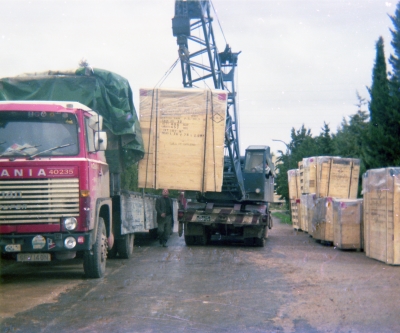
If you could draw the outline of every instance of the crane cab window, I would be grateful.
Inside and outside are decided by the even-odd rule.
[[[251,173],[263,173],[265,169],[265,161],[264,152],[251,151],[247,151],[246,155],[244,172]]]

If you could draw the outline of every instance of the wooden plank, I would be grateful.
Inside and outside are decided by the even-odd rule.
[[[140,89],[140,121],[144,140],[145,156],[139,163],[139,187],[150,188],[165,188],[183,190],[207,191],[220,192],[222,187],[224,152],[225,122],[227,101],[227,95],[226,91],[195,89]]]
[[[303,194],[304,192],[304,174],[303,165],[303,161],[299,161],[298,164],[299,173],[300,189],[300,194]]]
[[[289,199],[296,199],[298,198],[297,179],[298,173],[295,171],[298,169],[292,169],[287,172],[288,176],[289,197]]]
[[[329,184],[329,177],[330,171],[331,157],[323,156],[319,156],[321,157],[317,157],[317,161],[316,165],[317,171],[317,188],[316,192],[318,197],[326,197],[328,196]]]

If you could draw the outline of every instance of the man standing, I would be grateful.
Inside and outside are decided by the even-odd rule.
[[[166,244],[171,233],[171,229],[173,209],[173,205],[172,200],[169,196],[169,192],[168,189],[163,189],[161,198],[157,198],[156,203],[158,230],[159,242],[163,247],[167,247]]]

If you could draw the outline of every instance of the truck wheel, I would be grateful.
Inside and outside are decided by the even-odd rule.
[[[100,217],[96,235],[96,239],[91,251],[87,251],[84,253],[83,264],[84,270],[86,277],[91,278],[100,278],[104,276],[106,267],[107,251],[107,239],[106,230],[103,218]]]
[[[247,237],[249,238],[244,238],[244,246],[249,247],[255,246],[254,245],[254,238],[252,237]]]
[[[208,244],[211,237],[211,235],[205,227],[203,230],[203,235],[199,236],[196,236],[195,240],[198,245],[206,245]]]
[[[157,239],[158,237],[158,228],[154,228],[149,230],[149,234],[152,239]]]
[[[128,259],[132,256],[134,248],[134,234],[133,233],[124,235],[122,239],[117,240],[118,253],[119,253],[120,258],[124,259]]]
[[[195,244],[195,236],[186,236],[185,234],[184,239],[185,237],[185,242],[187,246],[190,246]]]
[[[107,258],[110,259],[115,259],[117,255],[118,251],[117,247],[117,243],[115,240],[114,243],[113,248],[108,250]]]
[[[264,247],[265,245],[265,238],[263,237],[259,238],[255,238],[254,242],[255,246],[260,247]]]

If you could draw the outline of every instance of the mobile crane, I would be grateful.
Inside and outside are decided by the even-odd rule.
[[[178,214],[180,236],[184,233],[186,245],[201,244],[206,245],[213,235],[243,241],[247,245],[264,246],[268,228],[272,228],[272,221],[267,203],[273,201],[274,183],[274,170],[269,147],[263,145],[249,146],[246,150],[244,157],[240,155],[239,136],[239,126],[237,114],[237,93],[235,85],[235,73],[240,52],[233,52],[227,43],[223,52],[218,52],[212,22],[211,10],[212,4],[210,0],[175,0],[175,15],[172,20],[173,37],[176,37],[181,68],[183,88],[194,88],[198,82],[203,82],[211,89],[219,89],[226,90],[228,94],[226,117],[223,183],[221,192],[212,192],[198,193],[186,192],[187,201]],[[206,59],[205,64],[201,59]]]

